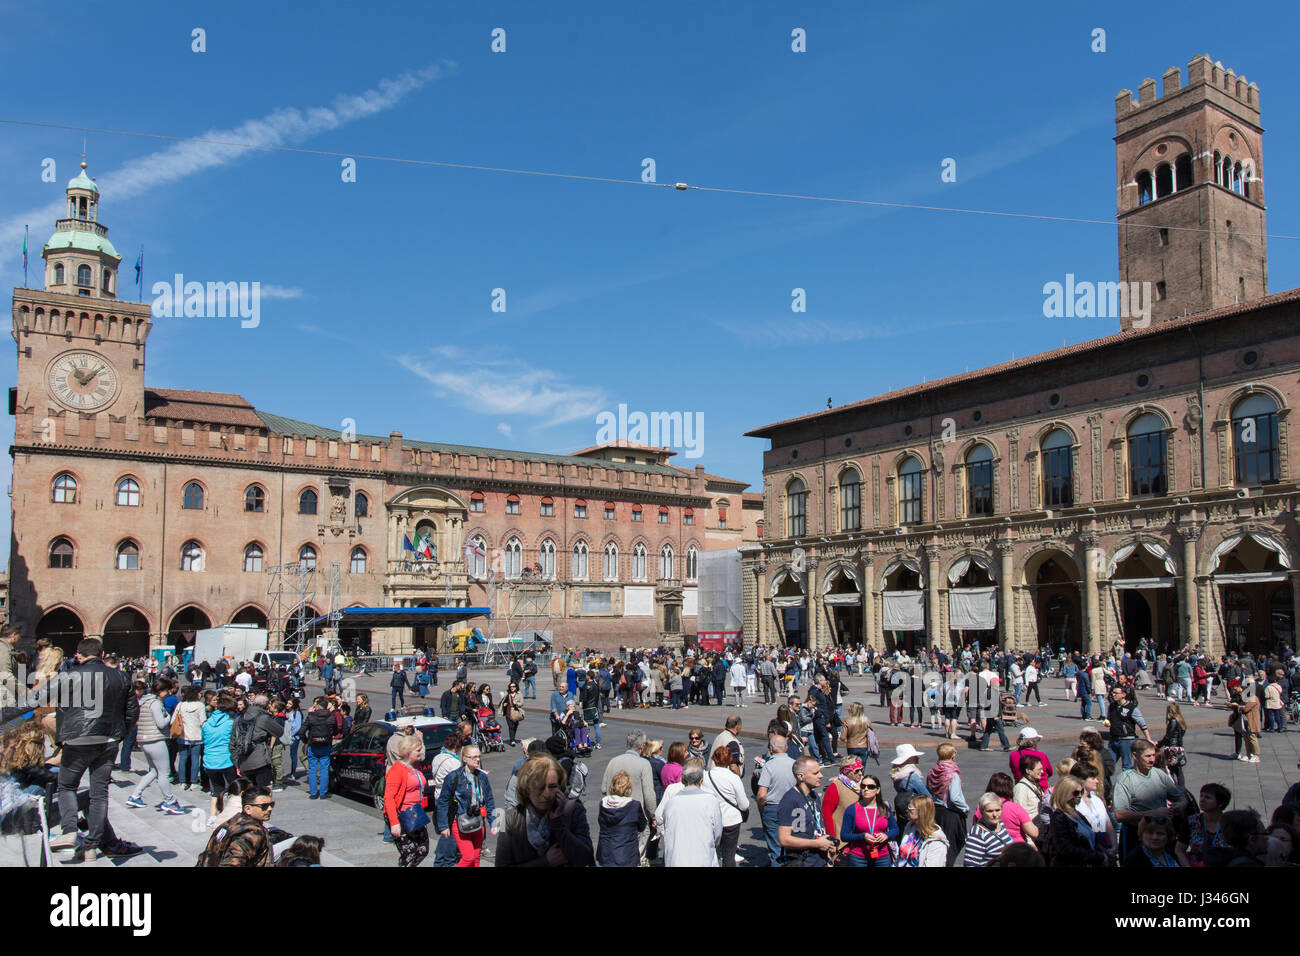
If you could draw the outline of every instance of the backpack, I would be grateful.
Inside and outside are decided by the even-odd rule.
[[[232,760],[238,765],[252,755],[257,745],[255,738],[256,722],[247,720],[241,718],[234,723],[229,741],[229,749]]]
[[[868,727],[867,744],[868,755],[877,761],[880,754],[880,745],[874,729]]]

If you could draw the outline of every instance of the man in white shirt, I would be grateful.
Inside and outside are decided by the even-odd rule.
[[[253,681],[253,675],[250,669],[246,668],[239,672],[235,678],[235,683],[244,690],[245,694],[250,693]]]
[[[1021,703],[1022,692],[1024,691],[1025,677],[1022,669],[1018,660],[1013,659],[1010,664],[1008,673],[1017,706]]]
[[[665,861],[665,867],[718,867],[715,845],[721,837],[723,828],[720,801],[716,794],[700,789],[704,776],[704,764],[693,757],[684,764],[681,789],[665,802],[663,810]]]

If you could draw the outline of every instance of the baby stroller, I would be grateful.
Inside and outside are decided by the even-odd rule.
[[[503,751],[507,748],[502,737],[501,728],[492,708],[481,705],[476,711],[475,742],[481,751]]]

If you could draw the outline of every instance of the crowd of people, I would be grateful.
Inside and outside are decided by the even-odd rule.
[[[438,703],[454,727],[435,756],[409,725],[390,735],[384,762],[384,829],[401,865],[477,866],[490,848],[497,866],[721,866],[740,866],[742,829],[749,821],[764,841],[763,861],[774,866],[1295,866],[1300,785],[1293,786],[1265,823],[1253,809],[1233,807],[1231,789],[1215,780],[1187,790],[1184,706],[1222,707],[1232,725],[1238,760],[1259,761],[1260,733],[1285,731],[1298,660],[1289,648],[1264,661],[1241,654],[1212,659],[1191,648],[1160,656],[1144,643],[1132,655],[1016,654],[973,646],[915,657],[850,646],[813,653],[792,649],[636,649],[551,655],[550,736],[519,741],[517,728],[537,695],[538,660],[529,652],[509,661],[504,692],[470,682],[464,658]],[[327,693],[300,707],[301,674],[260,673],[247,666],[179,669],[174,660],[119,661],[88,638],[66,662],[51,646],[37,647],[38,665],[16,709],[32,709],[0,738],[0,820],[17,827],[40,798],[59,822],[51,846],[72,861],[137,854],[141,848],[117,837],[108,820],[108,781],[140,751],[146,764],[125,806],[190,814],[182,795],[195,788],[208,795],[209,838],[199,865],[319,865],[321,838],[293,838],[269,824],[277,794],[305,760],[309,799],[329,799],[329,756],[354,723],[373,720],[368,698]],[[603,770],[594,834],[583,803],[586,768],[575,759],[603,745],[600,727],[611,710],[723,706],[731,707],[724,720],[695,719],[684,740],[666,741],[634,729]],[[1057,677],[1085,723],[1075,740],[1050,754],[1033,726],[1021,726],[1026,709],[1043,703],[1041,683]],[[871,675],[889,726],[928,730],[942,739],[932,757],[909,742],[896,745],[885,769],[877,734],[861,700],[849,700],[850,677]],[[525,748],[499,796],[482,767],[483,722],[499,714],[509,727],[507,744]],[[1008,763],[977,789],[963,779],[956,742],[986,749],[996,734]],[[436,684],[436,657],[393,664],[394,714],[402,689]],[[770,706],[764,752],[746,757],[740,709],[755,706]],[[1151,727],[1138,701],[1144,686],[1163,695],[1163,727]],[[16,634],[9,628],[0,643],[11,671]],[[334,691],[333,660],[324,656],[318,675]],[[92,682],[102,707],[85,707]]]

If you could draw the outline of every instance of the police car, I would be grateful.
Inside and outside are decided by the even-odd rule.
[[[374,721],[354,727],[342,740],[333,747],[329,772],[331,792],[360,797],[371,801],[377,810],[383,811],[386,745],[394,732],[407,725],[414,726],[424,739],[426,757],[416,768],[427,775],[430,763],[456,725],[452,722],[435,715],[400,716],[394,720]]]

